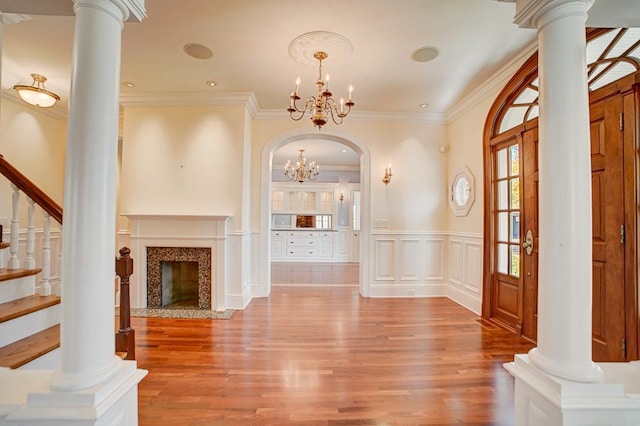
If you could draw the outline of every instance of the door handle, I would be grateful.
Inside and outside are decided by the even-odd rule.
[[[525,250],[527,255],[531,255],[533,251],[534,241],[532,231],[529,229],[526,234],[524,244],[523,242],[522,246]]]

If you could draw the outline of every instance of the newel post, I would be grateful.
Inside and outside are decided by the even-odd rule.
[[[133,273],[133,260],[130,256],[130,248],[124,247],[119,250],[120,257],[116,259],[115,264],[116,273],[120,279],[120,300],[119,329],[115,337],[116,352],[122,352],[126,353],[126,360],[135,360],[135,332],[130,325],[130,309],[129,286],[129,278]]]

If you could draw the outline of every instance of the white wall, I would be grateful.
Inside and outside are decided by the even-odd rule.
[[[175,106],[171,107],[138,106],[125,108],[123,138],[122,171],[119,196],[121,213],[131,213],[228,215],[232,217],[228,227],[232,231],[242,231],[242,210],[245,115],[245,106],[207,106],[197,107]]]
[[[29,179],[59,204],[63,205],[64,169],[66,138],[66,122],[52,117],[44,113],[36,107],[30,106],[20,101],[4,96],[2,100],[0,123],[0,154]],[[11,190],[8,181],[2,177],[0,181],[0,218],[9,218],[11,214]]]

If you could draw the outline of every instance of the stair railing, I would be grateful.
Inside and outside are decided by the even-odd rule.
[[[9,258],[7,262],[7,269],[36,269],[35,249],[36,245],[35,218],[35,204],[43,210],[43,234],[41,250],[41,281],[39,287],[39,294],[44,295],[52,294],[51,281],[51,219],[55,220],[59,225],[61,236],[62,232],[63,208],[13,166],[0,154],[0,173],[10,181],[12,190],[12,214],[10,228],[10,239]],[[21,263],[19,256],[20,216],[20,205],[22,193],[26,196],[27,206],[27,219],[25,255]],[[59,277],[61,277],[62,265],[62,241],[60,238],[58,256],[58,263]]]

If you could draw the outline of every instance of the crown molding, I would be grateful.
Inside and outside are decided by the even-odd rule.
[[[139,106],[235,106],[239,105],[246,106],[255,114],[258,109],[257,102],[252,92],[226,93],[213,94],[205,92],[185,92],[181,93],[160,93],[138,94],[121,94],[120,98],[120,102],[124,107]]]
[[[33,19],[31,15],[24,14],[6,13],[1,13],[0,11],[0,22],[4,25],[13,24]]]
[[[491,77],[458,102],[446,112],[446,122],[450,123],[471,109],[480,102],[501,89],[520,67],[538,48],[538,42],[537,39],[514,57]]]

